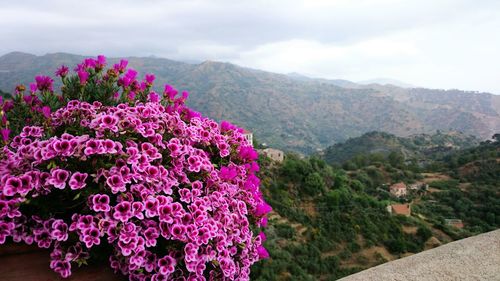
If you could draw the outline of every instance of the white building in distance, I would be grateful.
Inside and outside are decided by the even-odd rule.
[[[280,150],[272,148],[268,148],[260,150],[259,151],[260,153],[268,157],[274,161],[281,163],[284,159],[284,152]]]
[[[249,145],[251,145],[253,148],[253,134],[251,132],[245,131],[243,132],[245,133],[243,133],[246,140],[248,141]]]

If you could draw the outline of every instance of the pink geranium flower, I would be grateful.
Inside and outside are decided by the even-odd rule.
[[[217,123],[184,105],[189,93],[183,91],[180,96],[174,87],[167,85],[162,95],[151,91],[155,77],[149,73],[139,82],[137,71],[128,68],[125,59],[107,70],[105,56],[86,59],[75,68],[76,74],[71,74],[64,65],[55,74],[63,78],[64,90],[53,92],[53,82],[50,77],[38,76],[31,89],[34,95],[18,96],[21,103],[0,99],[4,111],[0,131],[5,142],[1,148],[0,167],[0,244],[10,241],[31,244],[50,250],[50,267],[62,277],[70,277],[72,265],[81,264],[94,257],[96,248],[109,249],[110,267],[133,280],[204,280],[207,276],[228,280],[249,280],[251,265],[269,255],[262,245],[266,237],[260,230],[267,223],[266,215],[273,209],[263,200],[257,173],[256,152],[244,138],[242,129],[228,122]],[[13,114],[15,106],[22,106],[27,115],[20,123]],[[35,94],[42,91],[42,100]],[[25,87],[18,87],[21,95]],[[10,137],[10,129],[17,134]]]
[[[53,185],[56,188],[60,189],[64,189],[66,185],[66,181],[68,180],[70,174],[68,171],[61,169],[54,169],[51,173],[51,177],[49,178],[48,183]]]
[[[86,181],[88,174],[85,173],[75,172],[71,177],[68,183],[70,188],[73,190],[81,189],[85,187],[86,185],[85,181]]]
[[[97,194],[92,197],[92,203],[93,203],[92,207],[94,211],[99,212],[106,212],[110,211],[110,207],[109,205],[110,201],[109,196],[105,194],[101,195],[102,194]]]

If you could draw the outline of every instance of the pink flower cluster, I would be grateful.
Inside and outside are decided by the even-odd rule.
[[[272,210],[265,202],[259,189],[259,180],[255,174],[259,168],[255,161],[258,155],[247,142],[241,130],[226,122],[221,126],[210,118],[205,118],[182,105],[188,94],[174,101],[176,90],[167,86],[162,98],[152,91],[149,101],[105,107],[99,102],[90,103],[74,100],[49,115],[50,126],[27,126],[0,150],[0,244],[6,243],[6,239],[52,249],[50,267],[64,278],[71,274],[72,264],[88,260],[90,252],[100,245],[107,244],[112,248],[109,259],[112,268],[134,280],[248,280],[252,264],[268,255],[263,246],[265,236],[257,230],[266,225],[266,214]],[[127,74],[118,82],[127,87],[136,81],[134,72],[125,72],[126,62],[114,66],[115,71]],[[82,83],[88,67],[103,67],[105,59],[86,61],[76,69]],[[68,68],[58,70],[59,76],[67,75]],[[145,83],[152,84],[155,76],[148,76]],[[55,200],[56,204],[43,204],[44,200]],[[43,89],[52,90],[48,85],[43,84]]]

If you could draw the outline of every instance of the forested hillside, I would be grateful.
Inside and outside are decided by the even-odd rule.
[[[327,148],[321,153],[326,162],[332,164],[343,164],[349,160],[357,161],[356,156],[365,156],[371,154],[379,154],[382,156],[386,156],[392,153],[402,155],[406,160],[423,161],[432,158],[438,158],[458,150],[472,147],[479,144],[479,138],[459,132],[452,131],[446,132],[438,131],[431,134],[416,134],[406,137],[399,137],[388,133],[375,131],[364,134],[361,136],[349,139],[345,142],[336,144]]]
[[[428,161],[429,165],[422,167],[406,161],[405,157],[394,157],[390,154],[368,153],[363,156],[357,156],[357,161],[349,159],[356,166],[333,167],[316,157],[302,159],[292,154],[287,155],[286,159],[281,165],[261,156],[261,176],[265,196],[274,209],[270,216],[269,227],[266,231],[271,258],[255,266],[253,273],[255,280],[334,280],[372,266],[435,247],[454,240],[500,228],[500,161],[500,142],[484,142],[472,148],[456,150],[443,157],[440,153]],[[397,182],[405,182],[408,186],[416,184],[429,187],[410,191],[407,196],[397,198],[389,192],[388,186]],[[387,213],[387,205],[402,203],[411,204],[411,217]],[[447,224],[448,219],[462,220],[463,228]]]

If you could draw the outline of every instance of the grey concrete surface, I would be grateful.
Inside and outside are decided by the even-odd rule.
[[[452,242],[442,246],[407,257],[380,265],[340,279],[343,281],[388,281],[437,280],[441,281],[456,280],[500,280],[500,229],[487,233]]]

